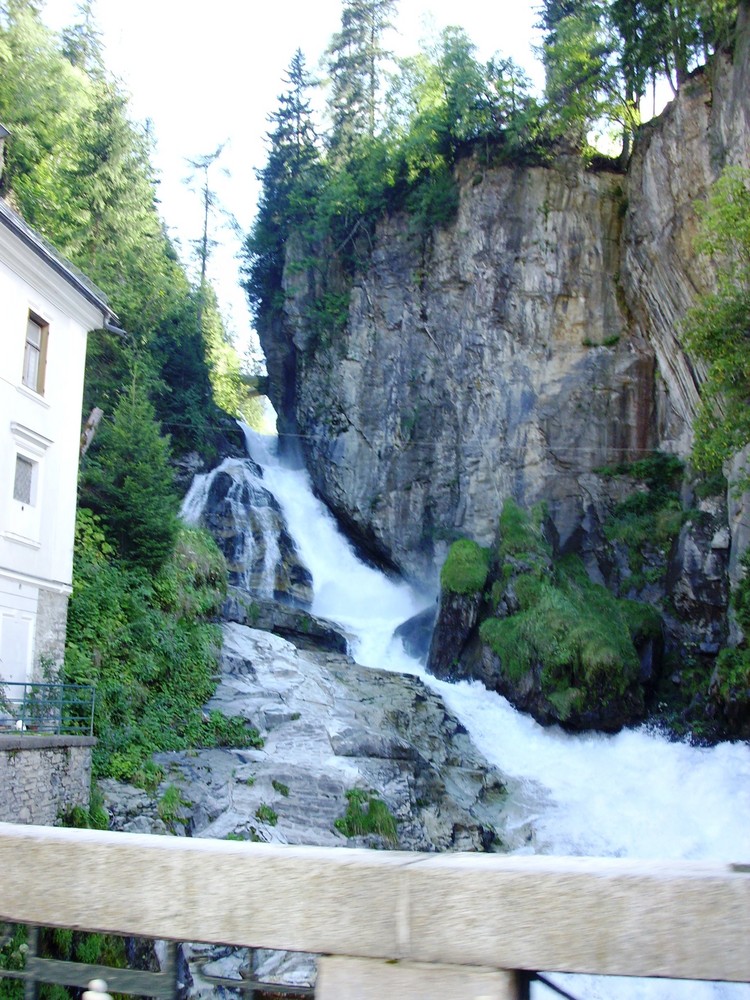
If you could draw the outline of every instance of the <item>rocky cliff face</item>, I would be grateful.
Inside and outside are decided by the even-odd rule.
[[[659,120],[644,128],[627,173],[586,171],[575,158],[560,158],[552,167],[484,169],[470,160],[459,166],[460,206],[454,223],[423,240],[413,234],[407,217],[390,217],[381,223],[367,265],[354,279],[345,334],[313,343],[303,320],[308,283],[292,268],[288,276],[287,330],[266,333],[273,396],[285,428],[300,433],[317,489],[342,520],[376,553],[421,581],[433,582],[448,540],[462,533],[486,544],[492,540],[502,500],[511,495],[523,505],[547,499],[560,548],[590,552],[589,569],[607,579],[609,568],[596,564],[600,526],[613,494],[596,469],[658,448],[687,456],[700,377],[678,343],[675,327],[696,293],[710,286],[711,278],[691,249],[696,229],[695,206],[726,163],[750,164],[750,55],[748,15],[745,7],[735,59],[723,56],[712,72],[697,73]]]

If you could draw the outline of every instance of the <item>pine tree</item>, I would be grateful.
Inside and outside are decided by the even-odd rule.
[[[258,174],[262,187],[257,216],[243,249],[245,263],[243,284],[256,319],[263,313],[270,316],[279,304],[284,261],[284,245],[292,229],[303,227],[310,217],[319,183],[321,170],[309,94],[312,86],[301,50],[297,50],[284,77],[287,89],[279,96],[277,110],[268,117],[273,128],[267,135],[269,150],[267,162]]]
[[[92,79],[102,79],[106,76],[101,33],[96,24],[93,8],[93,0],[85,0],[76,7],[79,19],[75,24],[62,31],[62,53],[74,67],[81,69]]]
[[[396,0],[343,0],[341,28],[334,36],[327,51],[328,67],[331,78],[331,93],[328,104],[332,121],[331,148],[347,155],[358,138],[365,136],[375,137],[377,127],[382,63],[390,54],[383,46],[383,36],[392,25],[390,19],[396,10]]]
[[[98,434],[82,475],[82,503],[100,517],[105,527],[108,539],[116,545],[119,556],[129,563],[154,571],[160,568],[173,551],[179,525],[177,517],[178,499],[174,488],[169,440],[161,435],[153,407],[148,398],[141,373],[134,371],[129,389],[122,394],[111,421]]]

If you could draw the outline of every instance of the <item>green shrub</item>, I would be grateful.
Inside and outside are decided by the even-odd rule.
[[[276,826],[278,819],[278,815],[274,809],[269,805],[265,803],[261,803],[256,810],[255,815],[258,820],[270,826]]]
[[[376,835],[394,844],[397,842],[397,821],[384,802],[372,791],[356,788],[346,791],[347,807],[345,815],[334,822],[334,827],[346,837]]]
[[[722,650],[718,655],[715,676],[716,689],[723,702],[728,703],[739,701],[744,702],[750,707],[750,650],[746,648],[728,648]]]
[[[489,568],[490,552],[470,539],[459,539],[451,545],[448,555],[441,571],[441,586],[444,591],[464,595],[478,594],[483,590],[487,577]]]
[[[205,746],[258,746],[261,737],[242,718],[228,719],[216,711],[206,716],[202,707],[214,692],[220,637],[219,626],[201,619],[215,612],[225,590],[226,572],[224,561],[209,536],[194,529],[181,529],[175,551],[156,575],[113,560],[98,520],[83,508],[79,514],[73,593],[69,608],[65,671],[67,681],[96,685],[94,728],[98,743],[93,752],[94,775],[134,781],[145,787],[155,787],[161,779],[150,758],[154,752]]]
[[[640,660],[633,642],[655,637],[660,633],[661,619],[653,608],[636,602],[618,600],[605,588],[590,581],[580,557],[567,556],[555,562],[550,578],[541,577],[535,573],[522,573],[512,581],[520,607],[519,612],[504,618],[489,618],[480,625],[480,637],[498,656],[504,672],[516,684],[530,671],[539,668],[542,690],[565,720],[574,708],[594,707],[609,699],[621,697],[638,676]],[[518,535],[522,536],[527,529],[514,510],[513,516]]]

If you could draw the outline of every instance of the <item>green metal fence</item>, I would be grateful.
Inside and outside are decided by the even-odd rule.
[[[20,683],[0,681],[0,733],[93,736],[93,722],[95,699],[95,688],[86,685],[38,682]]]

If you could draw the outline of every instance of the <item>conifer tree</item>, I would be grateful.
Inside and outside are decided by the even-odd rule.
[[[293,228],[302,226],[312,213],[314,198],[320,178],[320,164],[311,110],[310,92],[312,84],[306,69],[303,53],[297,49],[283,78],[288,88],[279,96],[277,110],[268,116],[273,128],[267,135],[269,150],[266,165],[257,173],[262,185],[257,216],[243,249],[245,263],[243,284],[251,307],[258,319],[262,313],[270,317],[278,303],[282,280],[285,242]]]
[[[82,481],[82,503],[100,517],[110,541],[116,545],[118,555],[129,563],[154,571],[158,570],[173,551],[179,525],[177,517],[178,501],[171,468],[169,440],[161,435],[153,407],[146,392],[142,373],[134,370],[129,388],[122,394],[111,421],[100,430],[83,472]]]
[[[383,47],[383,36],[392,25],[390,20],[396,10],[396,0],[343,0],[340,31],[334,35],[327,51],[328,67],[331,78],[331,92],[328,104],[332,121],[331,148],[347,154],[357,139],[365,136],[374,137],[377,125],[382,62],[391,54]]]
[[[91,79],[102,79],[106,76],[101,33],[96,25],[93,7],[93,0],[85,0],[76,7],[79,19],[74,25],[62,30],[62,53],[74,67],[81,68]]]

